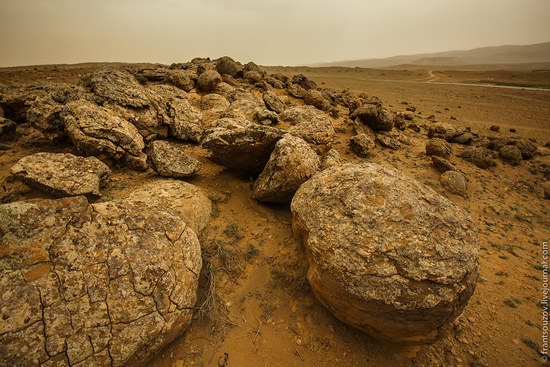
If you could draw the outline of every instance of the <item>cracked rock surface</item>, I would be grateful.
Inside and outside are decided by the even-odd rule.
[[[295,106],[287,109],[280,114],[280,119],[294,125],[287,131],[290,133],[301,138],[310,144],[317,153],[322,154],[330,150],[335,135],[335,131],[330,117],[325,113],[312,106]]]
[[[57,197],[85,195],[96,196],[100,196],[100,185],[102,180],[106,178],[111,171],[105,164],[95,157],[81,157],[66,153],[48,153],[42,152],[25,157],[19,160],[11,169],[12,175],[26,183],[29,186],[45,192]]]
[[[105,154],[111,158],[118,160],[123,158],[131,168],[142,170],[147,168],[146,155],[141,151],[144,147],[144,142],[136,127],[127,121],[113,114],[108,110],[85,100],[80,100],[67,103],[61,112],[61,116],[66,131],[72,142],[81,153],[91,155]]]
[[[309,263],[308,280],[316,297],[340,320],[378,339],[415,345],[429,343],[437,337],[441,328],[459,316],[474,291],[479,269],[478,259],[479,243],[477,232],[468,213],[426,186],[396,171],[376,164],[347,164],[322,171],[301,186],[292,200],[293,226],[295,232],[304,242]]]
[[[129,200],[119,200],[89,205],[84,196],[51,200],[20,201],[0,206],[1,253],[0,262],[0,294],[2,307],[0,311],[0,354],[7,366],[136,366],[145,365],[148,357],[165,346],[186,330],[191,321],[199,275],[202,266],[200,245],[194,230],[183,219],[180,213],[165,206]]]

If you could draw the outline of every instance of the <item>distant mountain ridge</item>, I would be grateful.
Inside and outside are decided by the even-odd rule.
[[[436,66],[449,65],[470,65],[503,64],[550,62],[550,42],[529,45],[509,45],[485,47],[468,50],[457,50],[441,52],[409,55],[403,55],[385,58],[371,59],[366,59],[321,63],[313,66],[332,66],[355,67],[373,68],[388,67],[405,64],[420,65],[432,65]]]

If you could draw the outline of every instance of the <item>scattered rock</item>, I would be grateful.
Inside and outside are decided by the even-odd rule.
[[[254,100],[244,99],[238,99],[230,104],[228,107],[221,115],[222,118],[229,118],[234,119],[247,120],[250,122],[255,122],[256,120],[257,113],[260,109],[258,102]]]
[[[500,126],[496,125],[492,125],[490,128],[491,131],[498,132],[500,131]]]
[[[305,93],[304,98],[304,103],[307,105],[311,105],[321,110],[326,111],[331,107],[330,103],[323,95],[319,90],[311,89]]]
[[[255,71],[248,71],[243,76],[245,80],[252,84],[258,83],[259,82],[263,79],[263,75],[259,72]]]
[[[5,141],[9,141],[14,139],[16,135],[16,127],[17,127],[16,123],[10,120],[3,117],[0,117],[0,141],[5,142]]]
[[[134,126],[125,120],[112,114],[109,110],[87,101],[79,100],[67,104],[60,113],[67,134],[73,143],[82,154],[93,155],[105,154],[113,159],[125,161],[132,169],[142,170],[147,169],[146,156],[142,151],[144,144],[142,137]]]
[[[331,149],[321,157],[320,170],[324,170],[333,166],[340,165],[341,163],[340,156],[337,150],[333,149]]]
[[[278,123],[279,119],[278,115],[274,112],[266,109],[257,109],[255,118],[260,124],[265,125],[270,125]]]
[[[467,146],[458,156],[474,164],[479,168],[486,169],[491,167],[496,166],[496,161],[494,160],[493,153],[491,150],[481,147]]]
[[[264,202],[272,202],[281,203],[290,202],[294,194],[299,187],[319,170],[320,162],[320,158],[304,140],[286,133],[276,144],[275,148],[270,157],[263,171],[254,184],[252,197],[256,200]]]
[[[287,122],[293,125],[288,132],[303,139],[311,145],[318,154],[323,154],[331,148],[335,133],[331,118],[321,111],[312,106],[295,106],[287,109],[280,114],[280,120]]]
[[[10,170],[11,174],[22,181],[29,186],[57,197],[85,195],[93,197],[101,195],[100,190],[101,182],[109,175],[111,171],[105,164],[95,157],[80,157],[67,153],[37,153],[20,159]]]
[[[376,134],[376,140],[381,146],[389,148],[390,148],[394,150],[400,149],[401,145],[398,139],[394,136],[388,133],[383,132]]]
[[[200,244],[194,231],[175,213],[161,207],[126,201],[112,201],[90,205],[83,196],[53,200],[20,201],[0,206],[0,227],[5,254],[0,260],[0,267],[3,271],[0,283],[0,291],[3,296],[2,316],[4,321],[0,336],[2,359],[9,365],[78,365],[103,366],[142,365],[152,356],[170,343],[187,329],[191,322],[200,272],[202,266]]]
[[[434,167],[441,172],[452,171],[458,171],[458,169],[452,163],[445,159],[436,155],[432,155],[431,157]]]
[[[377,146],[374,142],[370,137],[365,134],[357,134],[350,139],[350,146],[351,150],[361,157],[371,157],[373,154],[373,149]]]
[[[449,141],[454,137],[460,134],[452,125],[443,123],[439,123],[431,126],[428,131],[428,138],[439,138],[444,140]]]
[[[501,158],[512,165],[519,165],[521,162],[522,158],[522,154],[519,148],[513,145],[505,145],[500,149],[499,154]]]
[[[425,148],[427,156],[438,156],[444,158],[449,158],[452,153],[452,149],[450,145],[443,139],[439,138],[431,138],[427,143]]]
[[[213,70],[208,70],[199,75],[197,82],[198,88],[202,91],[207,92],[211,92],[215,90],[218,85],[222,82],[222,77],[217,71]]]
[[[319,89],[316,83],[308,78],[302,74],[297,74],[299,75],[294,75],[291,81],[291,83],[295,84],[299,86],[305,90],[315,89]]]
[[[293,83],[289,83],[287,86],[287,92],[292,96],[296,98],[300,98],[300,99],[304,98],[304,97],[307,92],[304,88],[297,84]]]
[[[468,131],[466,131],[458,135],[453,136],[450,140],[450,142],[458,144],[466,145],[471,143],[472,142],[473,142],[476,137],[474,134]]]
[[[460,172],[450,170],[443,173],[440,177],[440,182],[443,187],[448,191],[453,194],[460,195],[465,195],[467,188],[467,181],[465,176]]]
[[[233,169],[258,174],[263,170],[274,148],[276,143],[282,136],[283,132],[278,129],[266,126],[253,124],[245,120],[223,118],[218,121],[216,126],[208,130],[203,141],[203,146],[211,152],[211,159],[215,162],[223,166]]]
[[[359,118],[360,120],[371,128],[376,131],[389,131],[393,128],[394,118],[393,114],[384,108],[383,108],[381,104],[373,104],[367,103],[357,108],[350,116],[351,119]]]
[[[340,320],[378,339],[409,344],[420,344],[432,342],[443,327],[460,315],[475,288],[479,269],[478,257],[479,243],[477,232],[469,214],[424,185],[393,170],[374,164],[347,164],[322,171],[301,186],[292,200],[293,230],[304,242],[309,263],[307,278],[316,297]]]
[[[156,140],[151,145],[150,156],[153,163],[153,167],[158,174],[165,177],[184,178],[192,176],[198,172],[201,167],[200,162],[189,156],[177,146],[166,141]]]
[[[263,101],[264,101],[267,108],[276,113],[282,113],[285,109],[286,107],[284,103],[274,92],[268,91],[263,94]]]

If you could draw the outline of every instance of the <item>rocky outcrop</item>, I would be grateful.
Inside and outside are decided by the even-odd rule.
[[[202,144],[211,154],[210,159],[219,164],[228,168],[258,174],[262,171],[270,156],[274,148],[276,143],[282,136],[283,132],[278,129],[261,125],[253,124],[245,120],[241,120],[224,118],[217,121],[216,126],[208,130]]]
[[[340,155],[337,150],[333,149],[331,149],[321,157],[320,170],[324,170],[333,166],[340,165],[341,163]]]
[[[201,267],[201,250],[196,234],[177,213],[160,206],[129,201],[112,201],[90,205],[83,196],[53,200],[38,200],[0,205],[0,230],[3,235],[1,244],[3,256],[0,260],[0,291],[2,295],[0,342],[0,354],[4,363],[13,366],[41,365],[70,366],[82,365],[97,366],[111,366],[146,365],[147,359],[167,345],[187,329],[191,321]]]
[[[10,170],[12,175],[24,182],[29,186],[57,197],[86,195],[91,197],[100,196],[100,187],[103,180],[109,175],[111,171],[105,164],[95,157],[81,157],[66,153],[37,153],[20,159]]]
[[[150,149],[150,157],[152,161],[154,170],[160,175],[165,177],[180,178],[184,178],[192,176],[198,172],[202,165],[195,159],[189,156],[177,146],[166,141],[157,140],[152,143]]]
[[[319,170],[320,164],[320,158],[303,139],[287,134],[277,142],[268,162],[263,171],[259,176],[254,185],[252,197],[256,200],[264,202],[277,202],[282,203],[291,201],[294,194],[299,187]]]
[[[319,154],[323,154],[331,148],[335,133],[332,121],[325,113],[312,106],[299,106],[288,108],[279,115],[280,120],[284,121],[293,125],[288,131],[290,133],[301,138],[310,144],[315,151]]]
[[[479,267],[478,261],[479,243],[477,232],[469,214],[424,185],[394,170],[374,164],[347,164],[322,171],[301,186],[292,200],[293,230],[304,242],[309,264],[307,278],[316,297],[340,320],[378,339],[409,344],[420,344],[434,341],[442,327],[460,315],[475,289]]]
[[[78,100],[67,104],[60,113],[67,134],[73,143],[81,153],[88,155],[96,155],[105,154],[111,158],[124,161],[133,169],[142,170],[147,169],[146,156],[142,151],[144,144],[142,137],[134,126],[120,117],[113,115],[111,111],[84,100]]]

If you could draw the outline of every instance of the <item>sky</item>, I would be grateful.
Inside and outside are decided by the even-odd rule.
[[[550,0],[246,0],[0,0],[0,66],[90,62],[156,62],[166,64],[188,61],[195,57],[217,57],[228,55],[241,62],[253,61],[265,65],[302,65],[322,62],[385,57],[408,54],[454,50],[508,44],[530,44],[550,41]]]

